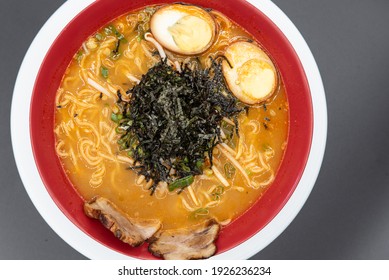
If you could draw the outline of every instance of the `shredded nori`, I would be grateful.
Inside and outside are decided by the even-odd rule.
[[[153,184],[150,188],[152,195],[160,181],[171,184],[177,180],[190,176],[202,174],[203,165],[208,159],[208,164],[212,165],[212,150],[220,141],[220,128],[223,117],[233,119],[237,126],[237,115],[244,109],[226,86],[221,67],[221,61],[212,60],[212,67],[205,69],[198,69],[192,70],[184,66],[181,74],[175,70],[163,60],[150,69],[142,78],[139,84],[126,92],[129,98],[128,102],[123,100],[119,92],[117,104],[119,105],[121,118],[118,123],[117,131],[122,134],[118,142],[122,150],[126,150],[129,156],[135,160],[135,164],[130,168],[140,175],[144,175],[147,181],[153,179]]]

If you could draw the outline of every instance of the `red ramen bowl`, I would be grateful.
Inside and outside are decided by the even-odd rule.
[[[248,258],[266,246],[280,234],[292,220],[305,202],[313,186],[322,161],[326,134],[326,114],[324,92],[316,65],[304,41],[298,31],[282,12],[269,1],[264,1],[256,7],[244,0],[189,0],[185,2],[220,11],[249,32],[268,52],[279,69],[286,91],[289,104],[289,131],[288,142],[283,159],[273,183],[265,193],[251,208],[221,231],[216,243],[218,250],[214,258],[231,259]],[[56,154],[54,130],[55,96],[67,66],[86,38],[117,17],[134,10],[150,5],[172,3],[176,1],[162,0],[137,0],[131,1],[109,0],[95,1],[68,1],[54,15],[38,35],[31,48],[36,48],[45,41],[43,31],[50,32],[51,47],[40,57],[34,57],[30,49],[19,75],[18,82],[29,67],[28,60],[41,67],[36,74],[33,88],[22,89],[31,91],[31,101],[29,111],[29,127],[32,156],[23,157],[18,148],[21,144],[16,140],[13,126],[13,143],[18,167],[27,190],[35,205],[48,223],[61,237],[77,250],[90,258],[125,258],[150,259],[155,258],[147,251],[147,244],[137,248],[133,248],[121,242],[95,220],[88,218],[83,211],[83,201],[68,179]],[[34,167],[32,171],[27,171],[22,162],[33,159]],[[14,103],[22,90],[21,86],[15,86]],[[38,181],[33,188],[30,181]],[[321,130],[318,124],[317,119],[321,120]],[[66,25],[63,29],[57,29]]]

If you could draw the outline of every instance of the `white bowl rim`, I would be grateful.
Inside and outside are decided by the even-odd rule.
[[[49,48],[64,27],[80,12],[95,1],[91,0],[68,0],[49,18],[36,36],[26,54],[20,68],[14,89],[11,110],[11,136],[14,155],[19,174],[27,192],[34,205],[40,214],[52,229],[66,242],[76,250],[90,259],[135,259],[126,255],[117,252],[103,245],[90,237],[75,225],[61,212],[48,193],[43,183],[36,166],[30,141],[30,101],[35,81],[38,71]],[[327,109],[324,89],[320,73],[314,58],[306,42],[298,30],[287,16],[270,0],[246,0],[266,15],[284,34],[295,50],[303,66],[311,93],[313,110],[313,137],[308,159],[304,172],[294,192],[280,212],[260,231],[248,240],[225,252],[212,257],[212,259],[248,259],[267,246],[282,233],[297,215],[306,201],[313,188],[320,170],[324,155],[327,135]],[[22,115],[18,112],[27,112]]]

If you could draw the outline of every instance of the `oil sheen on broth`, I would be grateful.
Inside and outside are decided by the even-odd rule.
[[[117,143],[119,136],[115,130],[117,125],[111,120],[111,114],[116,111],[117,91],[125,92],[134,86],[151,67],[160,61],[157,50],[153,44],[143,38],[143,32],[149,30],[149,20],[153,9],[152,7],[121,16],[86,40],[68,67],[56,96],[55,126],[56,150],[65,171],[73,186],[86,201],[98,195],[107,198],[132,217],[161,219],[164,229],[184,227],[210,217],[215,218],[221,225],[226,225],[243,213],[271,186],[282,159],[287,140],[288,126],[288,105],[285,90],[280,78],[275,93],[270,99],[258,104],[250,105],[248,112],[239,114],[239,130],[240,138],[231,140],[231,153],[244,169],[247,177],[235,168],[231,168],[231,163],[218,147],[214,149],[214,164],[230,184],[224,187],[211,169],[204,170],[203,174],[195,177],[194,183],[179,194],[175,191],[170,192],[165,188],[157,188],[154,194],[150,195],[147,182],[128,169],[130,160],[125,151],[120,151]],[[251,35],[218,12],[211,11],[218,29],[214,44],[204,53],[197,56],[202,67],[210,66],[209,57],[215,57],[223,53],[232,42],[253,40]],[[165,50],[169,59],[183,63],[195,57],[181,55]],[[113,52],[116,48],[118,53]]]

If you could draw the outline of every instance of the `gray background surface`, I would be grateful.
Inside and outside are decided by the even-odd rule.
[[[320,68],[326,91],[329,119],[329,126],[327,148],[322,168],[314,189],[303,209],[289,227],[273,243],[252,258],[257,259],[389,259],[389,175],[388,146],[389,128],[388,118],[389,106],[389,0],[273,0],[277,5],[288,15],[304,36],[314,55]],[[46,20],[64,1],[60,0],[0,0],[0,7],[0,127],[0,211],[2,218],[0,229],[0,259],[85,259],[55,234],[36,211],[27,194],[18,175],[12,152],[9,125],[11,98],[16,75],[24,55],[34,37]]]

